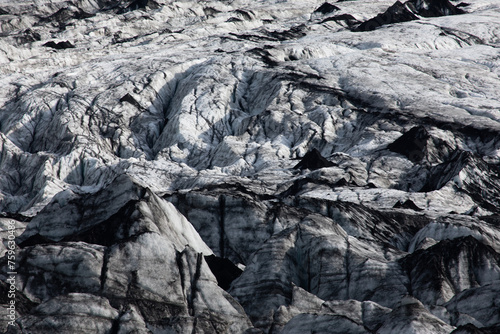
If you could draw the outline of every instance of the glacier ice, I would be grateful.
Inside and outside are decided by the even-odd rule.
[[[493,0],[460,1],[454,0],[259,1],[85,0],[0,1],[0,168],[1,302],[7,308],[7,261],[9,231],[16,235],[16,324],[0,319],[1,331],[9,333],[307,333],[491,333],[500,330],[498,290],[500,283],[500,78],[500,5]]]

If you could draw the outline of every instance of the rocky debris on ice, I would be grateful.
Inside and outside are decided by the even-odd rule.
[[[454,5],[448,0],[410,0],[403,3],[399,1],[397,1],[383,13],[379,14],[375,17],[366,21],[355,27],[355,31],[368,31],[373,30],[383,25],[405,22],[419,19],[419,17],[437,17],[447,15],[452,15],[463,14],[466,12]]]

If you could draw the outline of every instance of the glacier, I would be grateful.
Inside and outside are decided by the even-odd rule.
[[[7,333],[421,333],[500,333],[500,4],[493,0],[341,0],[337,1],[259,0],[181,1],[159,0],[0,0],[0,217],[1,246],[0,298],[4,315],[9,313],[9,272],[15,272],[15,322],[0,318],[0,331]],[[16,237],[15,268],[8,267],[8,237],[12,230]]]

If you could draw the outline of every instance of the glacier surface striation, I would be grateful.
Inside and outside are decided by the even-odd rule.
[[[244,333],[248,334],[309,333],[500,333],[500,4],[494,0],[354,0],[350,1],[246,0],[195,1],[145,0],[0,0],[0,236],[0,300],[5,314],[9,313],[10,272],[15,272],[15,321],[0,318],[0,333]],[[16,235],[15,266],[9,269],[9,235]]]

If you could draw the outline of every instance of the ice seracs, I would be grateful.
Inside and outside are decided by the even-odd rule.
[[[305,332],[372,333],[498,333],[498,292],[500,269],[499,199],[500,195],[499,5],[492,0],[479,0],[466,4],[451,0],[315,1],[27,1],[0,3],[0,235],[5,236],[13,225],[17,239],[17,319],[13,327],[0,318],[1,331],[49,333],[301,333]],[[0,290],[6,290],[6,245],[1,246]]]

